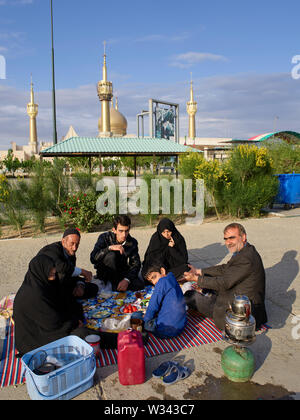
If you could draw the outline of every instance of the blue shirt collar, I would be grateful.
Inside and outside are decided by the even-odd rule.
[[[239,254],[243,248],[247,245],[247,241],[246,241],[242,249],[238,252],[233,253],[233,256],[235,256]]]

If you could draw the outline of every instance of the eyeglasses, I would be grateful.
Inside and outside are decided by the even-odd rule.
[[[232,236],[228,237],[224,237],[224,241],[236,239],[238,237],[236,236]]]

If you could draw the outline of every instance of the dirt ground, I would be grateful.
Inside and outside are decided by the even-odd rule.
[[[255,246],[262,257],[266,272],[266,306],[271,329],[257,337],[256,343],[251,348],[256,360],[256,368],[252,380],[247,384],[234,384],[225,378],[221,366],[221,354],[228,344],[221,342],[146,359],[146,383],[128,388],[120,385],[118,378],[118,370],[116,365],[98,369],[94,387],[75,399],[80,400],[100,400],[106,404],[113,401],[120,401],[124,404],[128,401],[191,401],[209,399],[300,399],[300,382],[299,377],[300,355],[299,349],[300,341],[300,322],[296,316],[300,316],[300,275],[299,271],[300,257],[299,247],[300,227],[300,209],[294,209],[293,215],[246,220],[242,222],[248,232],[248,241]],[[60,239],[61,233],[48,234],[39,237],[5,240],[0,240],[0,265],[1,269],[0,286],[0,297],[17,292],[22,282],[30,261],[42,246]],[[222,220],[196,226],[180,225],[179,229],[185,237],[189,251],[190,262],[200,268],[228,261],[229,256],[223,242],[223,229],[227,223]],[[152,378],[151,372],[163,361],[175,359],[188,364],[192,371],[191,377],[165,388],[160,379]],[[89,257],[99,233],[83,234],[78,254],[78,266],[92,270]],[[0,400],[29,400],[25,385],[0,390]],[[139,242],[141,256],[143,256],[154,228],[133,227],[132,234]]]

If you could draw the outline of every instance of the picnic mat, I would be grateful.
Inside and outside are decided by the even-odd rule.
[[[208,318],[204,318],[198,313],[193,311],[189,311],[187,325],[184,331],[180,336],[170,339],[159,339],[149,333],[149,340],[145,348],[145,352],[146,358],[190,348],[223,340],[222,332],[217,328],[212,320]],[[111,297],[103,300],[103,297],[99,296],[95,299],[91,299],[84,302],[84,306],[85,316],[89,327],[94,329],[101,328],[103,320],[108,317],[107,312],[111,313],[113,317],[123,316],[117,308],[121,308],[123,304],[135,302],[137,298],[134,292],[127,292],[125,299],[120,299],[120,294],[116,293],[111,293]],[[0,366],[0,388],[22,384],[26,381],[22,375],[22,371],[21,360],[16,358],[16,353],[14,335],[14,326],[10,318],[7,322],[7,336],[4,343]],[[117,364],[117,350],[102,350],[97,361],[97,367],[102,367]],[[143,292],[144,297],[151,295],[151,287],[145,289]],[[98,318],[100,311],[105,311],[105,318]],[[268,330],[269,326],[263,326],[262,331]],[[97,318],[92,317],[97,313]]]

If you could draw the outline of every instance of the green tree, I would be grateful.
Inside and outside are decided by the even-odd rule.
[[[6,157],[3,161],[3,164],[8,172],[11,172],[13,175],[13,177],[15,173],[22,165],[18,158],[15,158],[13,154],[13,152],[10,148]]]
[[[298,145],[289,144],[285,142],[266,142],[265,145],[273,162],[274,173],[279,174],[290,174],[294,172],[296,173],[300,173],[300,146]]]
[[[226,164],[227,184],[223,191],[223,202],[228,210],[229,214],[238,217],[259,216],[262,208],[268,205],[276,195],[278,191],[278,180],[274,175],[273,161],[267,149],[263,147],[259,148],[255,146],[241,145],[234,149],[231,154],[230,158]]]
[[[22,199],[23,190],[22,186],[19,180],[17,183],[9,184],[1,175],[0,180],[0,211],[2,215],[2,223],[7,225],[12,226],[18,231],[20,238],[22,235],[22,229],[28,218],[28,215],[22,204],[23,197]]]
[[[194,179],[195,175],[196,168],[205,161],[204,156],[203,158],[203,153],[194,151],[193,148],[190,152],[180,157],[179,164],[179,173],[186,179]]]
[[[227,181],[227,176],[222,164],[220,164],[218,160],[207,161],[203,159],[201,163],[197,165],[195,170],[194,175],[196,179],[203,179],[205,186],[207,190],[211,195],[215,211],[219,220],[220,216],[218,209],[219,204],[218,199],[220,195],[220,191],[224,188]]]
[[[53,202],[53,200],[49,186],[49,178],[47,177],[46,170],[47,165],[43,164],[43,162],[37,162],[34,166],[30,182],[21,181],[20,185],[22,189],[22,203],[24,207],[31,215],[32,219],[35,224],[36,229],[42,232],[46,231],[45,230],[45,221],[47,216],[51,210]]]

